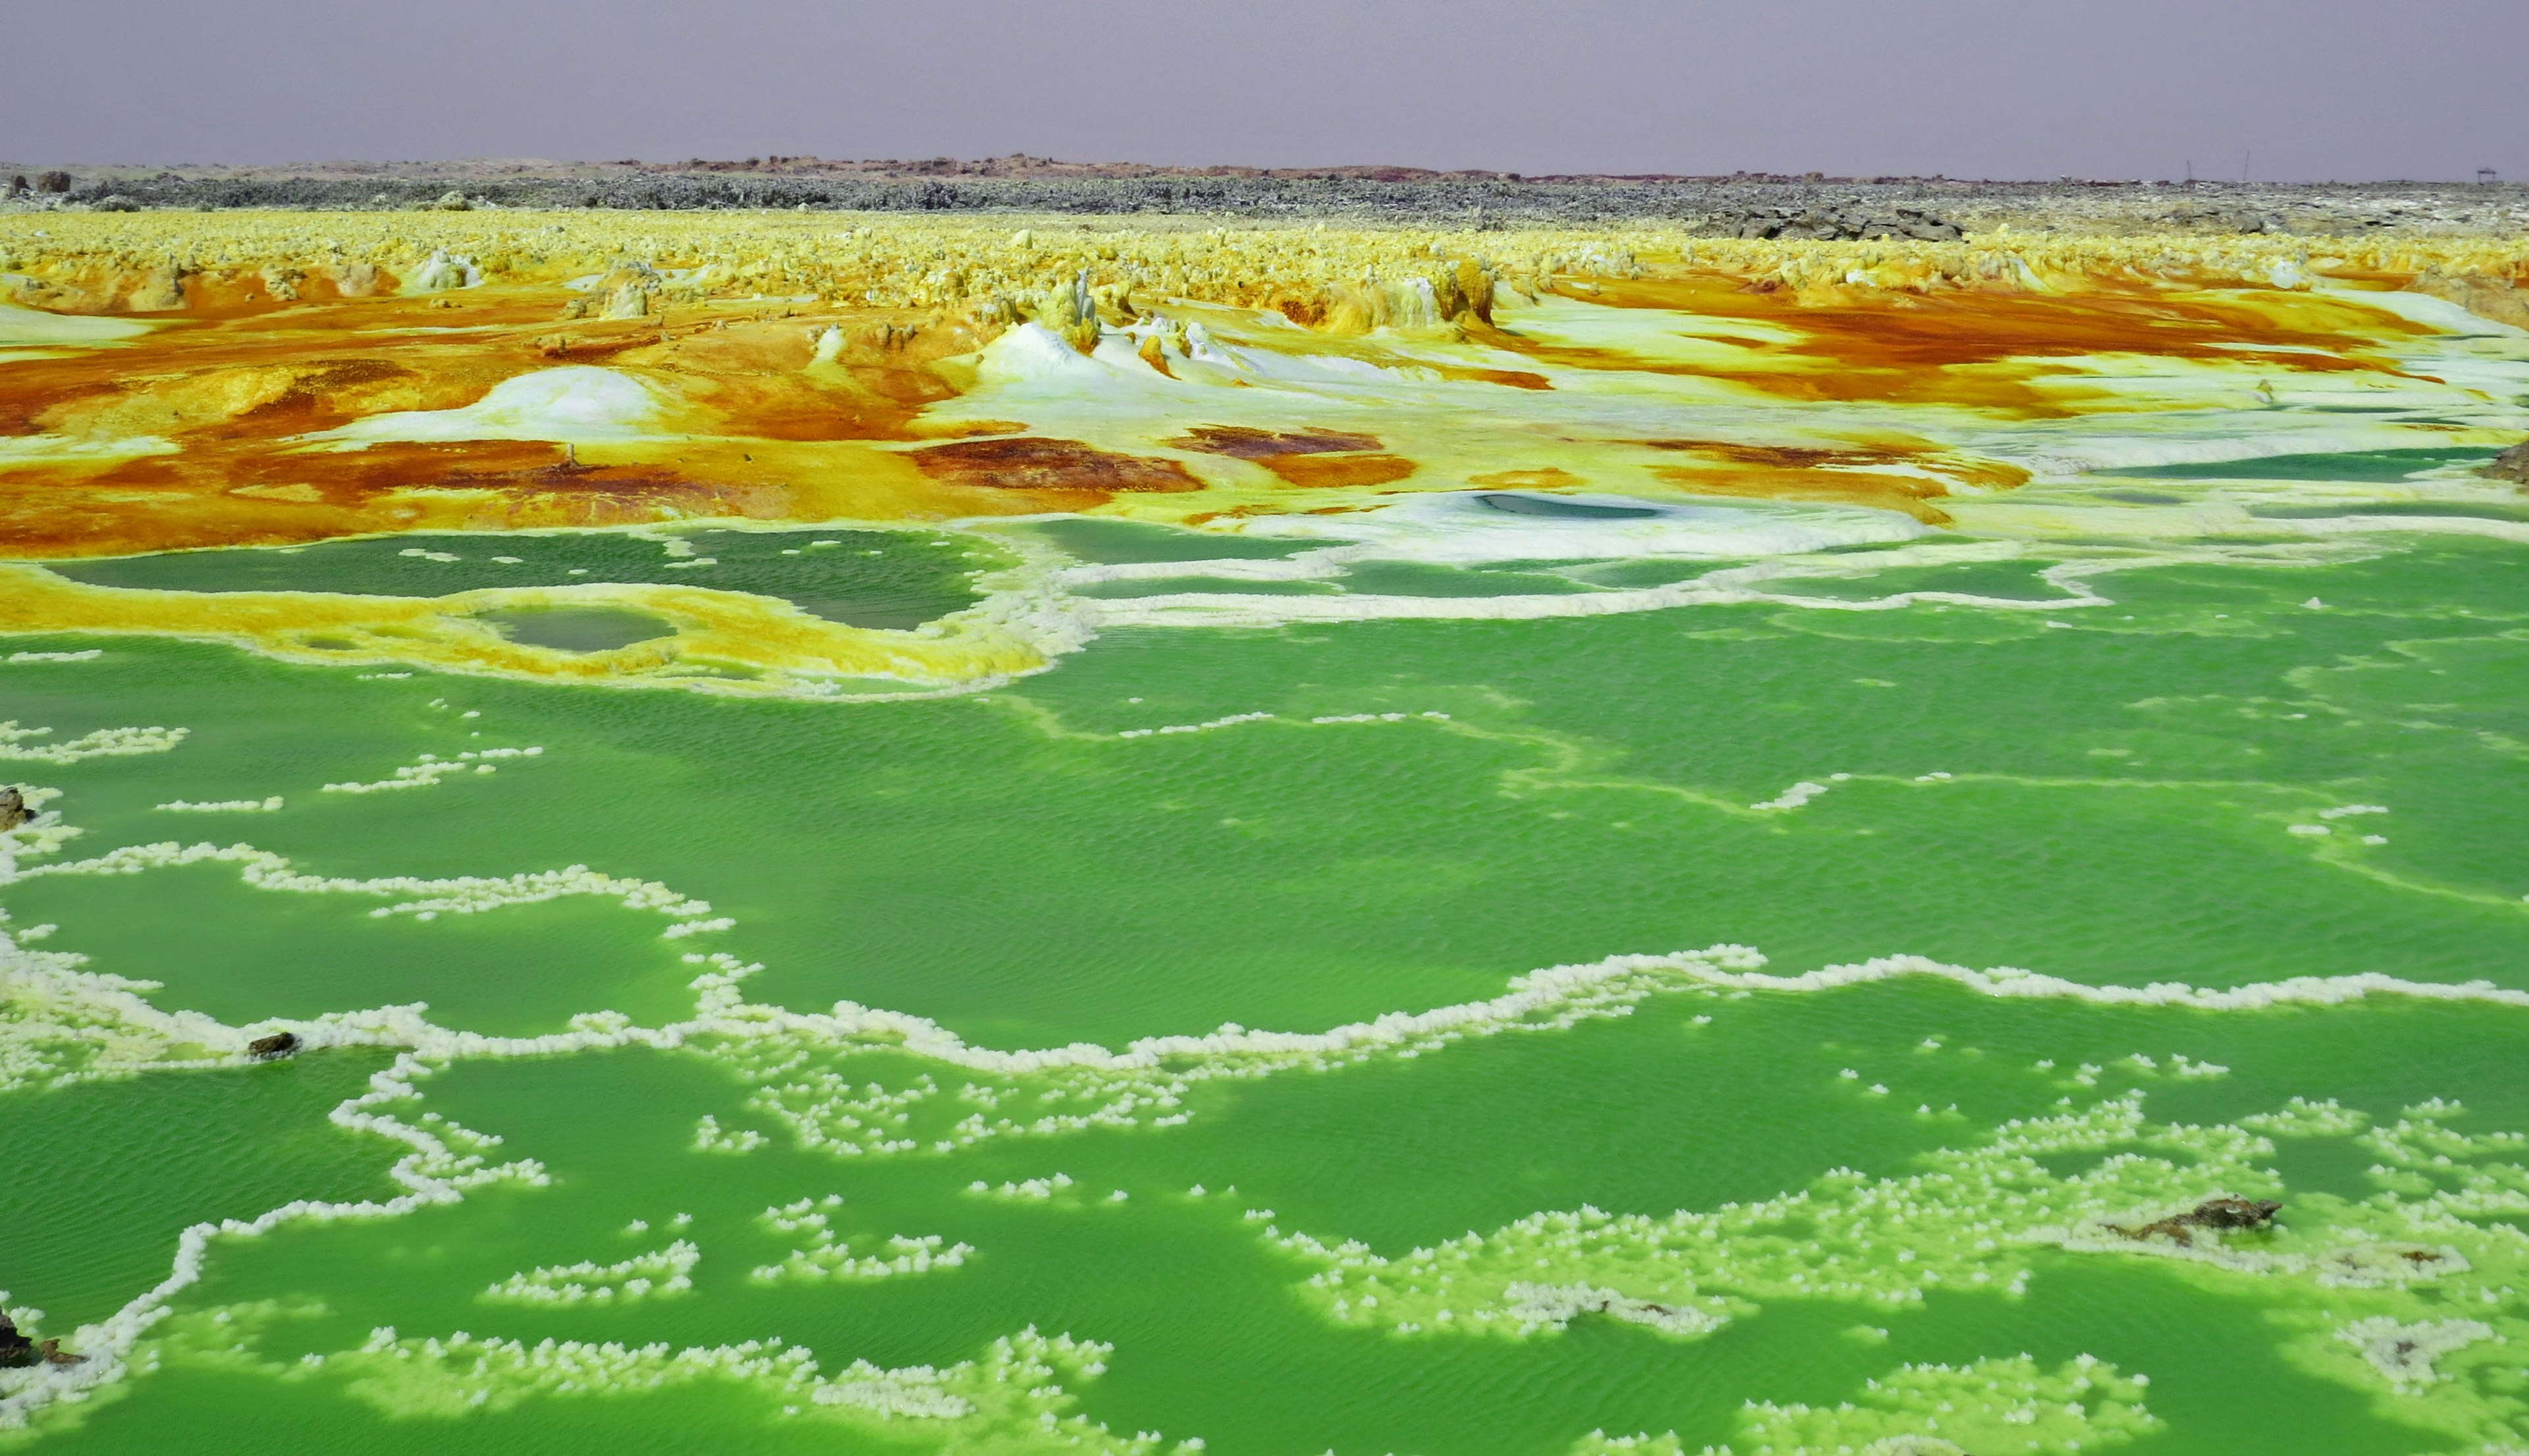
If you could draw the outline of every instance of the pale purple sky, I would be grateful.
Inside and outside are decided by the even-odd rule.
[[[663,160],[774,153],[851,157],[987,156],[1018,150],[1069,159],[1287,165],[1373,162],[1520,171],[1934,173],[1971,177],[2179,177],[2190,158],[2199,176],[2280,180],[2470,178],[2480,166],[2529,181],[2529,0],[232,0],[214,6],[169,0],[0,0],[10,55],[0,86],[0,157],[28,162],[258,162],[502,156]]]

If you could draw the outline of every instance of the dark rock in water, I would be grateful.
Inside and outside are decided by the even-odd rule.
[[[39,1342],[36,1347],[44,1364],[57,1367],[71,1367],[85,1363],[85,1358],[60,1349],[58,1339],[48,1338]]]
[[[2253,1201],[2228,1198],[2207,1200],[2189,1213],[2178,1215],[2174,1221],[2192,1226],[2222,1229],[2262,1228],[2269,1226],[2282,1206],[2279,1202],[2268,1200]]]
[[[2529,441],[2502,451],[2478,472],[2490,478],[2508,480],[2529,487]]]
[[[273,1060],[289,1056],[301,1047],[300,1040],[293,1033],[285,1031],[252,1040],[245,1049],[248,1056],[257,1060]]]
[[[2220,1230],[2268,1229],[2282,1206],[2276,1201],[2218,1198],[2200,1203],[2195,1209],[2132,1228],[2111,1225],[2117,1232],[2138,1240],[2161,1234],[2182,1245],[2191,1244],[2191,1228],[2208,1228]]]
[[[22,791],[14,785],[0,786],[0,832],[14,829],[31,819],[33,815],[26,804]]]
[[[12,1320],[5,1315],[0,1315],[0,1368],[16,1368],[34,1364],[40,1357],[35,1343],[19,1330]]]

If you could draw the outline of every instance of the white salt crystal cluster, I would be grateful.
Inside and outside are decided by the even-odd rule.
[[[31,743],[27,740],[45,737],[53,731],[50,728],[21,728],[16,720],[0,721],[0,762],[37,762],[55,765],[67,765],[94,758],[129,756],[170,751],[182,743],[190,731],[186,728],[136,727],[102,728],[58,743]]]
[[[807,1246],[792,1249],[780,1264],[754,1267],[752,1278],[765,1282],[808,1280],[887,1278],[960,1267],[976,1249],[965,1242],[947,1246],[942,1235],[891,1235],[884,1242],[888,1253],[855,1257],[848,1242],[834,1234],[830,1216],[844,1204],[838,1195],[819,1200],[799,1200],[789,1205],[767,1209],[758,1220],[775,1231],[804,1237]]]
[[[1799,809],[1810,800],[1828,791],[1829,785],[1809,781],[1802,781],[1795,783],[1771,800],[1753,804],[1749,807],[1761,811],[1789,811]]]
[[[692,1288],[691,1271],[701,1259],[699,1247],[681,1238],[663,1248],[602,1267],[589,1260],[566,1266],[541,1267],[509,1276],[483,1291],[486,1298],[508,1302],[564,1304],[630,1300],[689,1292]]]

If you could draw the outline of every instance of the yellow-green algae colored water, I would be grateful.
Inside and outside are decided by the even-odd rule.
[[[2311,413],[2234,416],[2228,464],[2134,462],[1929,530],[1897,512],[1495,488],[1232,534],[1073,512],[937,525],[754,523],[399,535],[12,568],[188,611],[303,612],[300,635],[61,629],[0,638],[0,768],[35,815],[0,838],[0,1306],[84,1363],[0,1370],[0,1448],[49,1451],[1516,1453],[2415,1453],[2514,1456],[2529,1446],[2529,531],[2470,447],[2309,450]],[[641,690],[398,658],[382,603],[447,602],[492,649],[634,656],[691,623],[677,598],[544,589],[685,587],[872,632],[1005,632],[1051,665],[942,683],[912,668],[755,692],[779,670],[693,652]],[[2481,335],[2471,428],[2519,427],[2529,350]],[[2221,1197],[2279,1202],[2270,1229],[2140,1231]],[[296,1054],[254,1061],[249,1041],[287,1030]]]

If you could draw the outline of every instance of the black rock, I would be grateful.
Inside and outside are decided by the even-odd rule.
[[[12,1368],[31,1365],[41,1358],[34,1342],[19,1330],[12,1320],[4,1314],[0,1314],[0,1368]]]
[[[21,790],[15,785],[0,785],[0,832],[14,829],[31,819],[33,815],[27,805]]]
[[[250,1058],[258,1060],[274,1060],[289,1056],[301,1048],[300,1039],[293,1033],[285,1031],[253,1040],[247,1045],[246,1053]]]
[[[2199,1204],[2197,1208],[2169,1221],[2182,1225],[2223,1229],[2261,1228],[2269,1226],[2282,1206],[2278,1202],[2265,1200],[2253,1201],[2219,1197]]]
[[[2200,1203],[2195,1209],[2137,1227],[2113,1226],[2117,1232],[2138,1240],[2160,1235],[2182,1245],[2191,1244],[2191,1232],[2193,1228],[2268,1230],[2282,1206],[2275,1201],[2217,1198]]]

